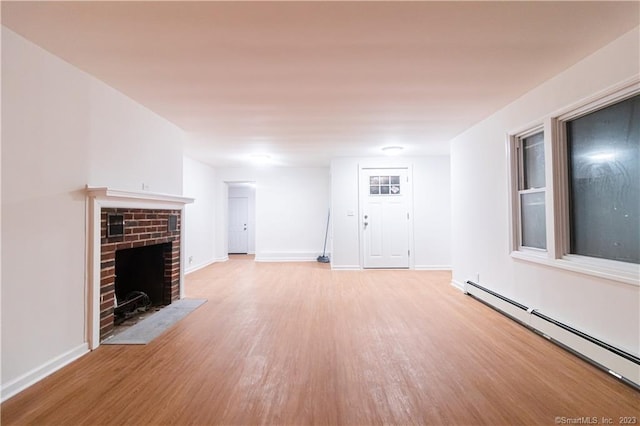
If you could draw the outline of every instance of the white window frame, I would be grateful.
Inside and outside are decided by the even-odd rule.
[[[510,251],[513,258],[542,264],[584,274],[640,286],[640,265],[624,262],[578,255],[570,253],[569,200],[569,174],[566,132],[566,122],[570,121],[640,94],[640,78],[635,78],[610,88],[591,97],[547,116],[534,123],[507,134],[507,146],[510,205]],[[541,131],[544,131],[545,169],[545,192],[547,251],[520,246],[520,226],[519,167],[516,146],[518,140]]]
[[[526,246],[522,245],[522,206],[521,195],[532,193],[545,193],[545,207],[548,201],[547,192],[548,184],[546,158],[548,147],[546,132],[544,124],[537,124],[515,134],[508,135],[508,149],[509,163],[512,165],[511,170],[511,184],[510,195],[513,214],[511,224],[512,246],[512,251],[526,252],[533,256],[546,256],[550,241],[549,236],[545,235],[545,249]],[[532,189],[522,189],[524,177],[524,168],[522,148],[522,140],[542,132],[544,136],[545,168],[545,187]],[[548,221],[545,216],[545,228]]]

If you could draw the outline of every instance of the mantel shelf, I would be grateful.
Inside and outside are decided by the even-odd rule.
[[[122,199],[151,202],[157,202],[181,204],[189,204],[194,202],[194,198],[185,197],[174,195],[148,192],[144,191],[144,192],[120,190],[107,187],[91,187],[87,185],[86,190],[89,197],[100,199]]]

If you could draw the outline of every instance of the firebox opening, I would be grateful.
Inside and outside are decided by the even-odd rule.
[[[167,257],[167,253],[171,253],[171,243],[165,243],[115,251],[115,267],[116,323],[138,310],[145,310],[149,307],[162,305],[170,303],[170,297],[165,297],[165,264]]]

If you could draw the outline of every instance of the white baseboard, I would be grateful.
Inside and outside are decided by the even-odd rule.
[[[185,275],[187,275],[196,271],[204,268],[216,262],[215,260],[212,260],[195,266],[191,266],[191,267],[185,269]]]
[[[455,288],[461,291],[465,292],[465,284],[460,282],[456,280],[452,280],[450,284]]]
[[[331,269],[334,270],[340,270],[351,271],[356,270],[358,271],[362,269],[359,265],[337,265],[331,264]]]
[[[185,269],[185,275],[192,273],[196,271],[204,268],[210,265],[215,263],[224,262],[229,260],[228,256],[223,256],[225,257],[215,258],[213,259],[200,264],[195,266],[191,266],[191,267]]]
[[[451,271],[451,265],[416,265],[413,270],[432,271]],[[331,267],[332,270],[361,270],[364,269],[359,266],[361,265],[336,265],[332,264]]]
[[[255,255],[255,262],[308,262],[317,260],[318,254],[314,252],[315,253],[303,252],[263,252]]]
[[[415,265],[413,270],[421,270],[434,271],[436,270],[451,271],[452,269],[451,265]]]
[[[15,379],[1,386],[0,391],[1,396],[0,400],[3,402],[25,389],[48,376],[79,358],[89,352],[88,344],[84,343],[68,351]]]

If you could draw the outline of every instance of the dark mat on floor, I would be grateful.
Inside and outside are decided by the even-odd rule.
[[[181,299],[165,307],[159,311],[126,330],[112,337],[105,340],[100,344],[121,345],[134,345],[147,344],[160,335],[169,328],[192,312],[207,301],[205,299]]]

